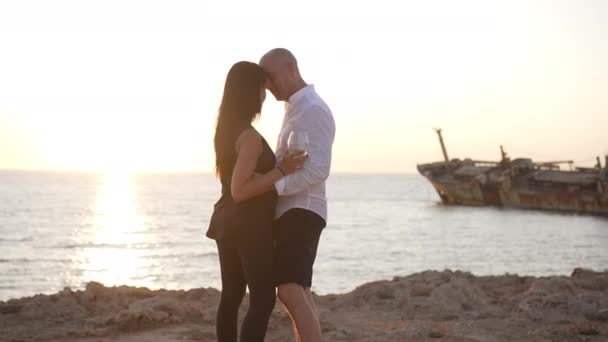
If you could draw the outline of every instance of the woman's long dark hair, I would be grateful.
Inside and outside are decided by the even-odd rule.
[[[227,169],[227,163],[234,162],[232,157],[235,155],[234,145],[238,136],[243,129],[249,126],[260,115],[261,109],[261,105],[260,90],[264,85],[266,78],[264,73],[260,66],[250,62],[242,61],[233,65],[228,73],[225,83],[223,97],[219,108],[214,139],[214,143],[216,158],[215,170],[217,175],[222,176]]]

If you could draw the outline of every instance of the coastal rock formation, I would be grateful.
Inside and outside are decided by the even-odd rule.
[[[475,276],[469,273],[457,271],[427,271],[407,276],[364,284],[350,293],[316,296],[324,335],[327,341],[442,341],[446,342],[501,341],[608,341],[608,271],[600,272],[577,269],[569,276],[533,277],[507,274],[499,276]],[[84,290],[74,291],[68,288],[56,294],[36,296],[0,302],[0,341],[215,341],[214,326],[216,309],[220,294],[218,290],[210,288],[187,290],[153,290],[123,286],[107,287],[91,281]],[[293,341],[290,321],[278,302],[269,325],[267,342]],[[246,298],[240,315],[243,316],[247,303]]]

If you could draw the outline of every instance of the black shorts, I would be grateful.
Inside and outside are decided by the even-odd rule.
[[[318,245],[321,233],[326,224],[325,220],[317,214],[311,211],[298,208],[287,210],[274,224],[274,236],[276,248],[275,255],[275,278],[277,286],[282,284],[291,283],[297,283],[305,287],[311,287],[312,282],[313,266],[316,257]]]

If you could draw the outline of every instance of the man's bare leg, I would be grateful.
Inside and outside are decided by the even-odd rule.
[[[300,285],[295,283],[279,285],[278,295],[280,300],[285,306],[290,314],[298,332],[301,342],[322,342],[321,330],[319,320],[317,316],[315,308],[311,302],[311,295],[307,294],[306,289]]]
[[[322,329],[320,321],[320,316],[318,308],[314,300],[314,298],[310,287],[306,288],[308,302],[314,313],[319,326],[319,330],[322,334]]]
[[[315,301],[314,303],[314,298],[310,287],[308,287],[306,288],[307,298],[308,300],[310,305],[313,309],[314,310],[317,317],[318,319],[319,317],[319,313],[318,306],[317,308]]]
[[[292,323],[292,327],[294,332],[294,335],[296,339],[296,342],[301,342],[301,337],[300,339],[299,333],[297,329],[295,321],[293,317],[285,305],[281,302],[288,316],[289,316]]]

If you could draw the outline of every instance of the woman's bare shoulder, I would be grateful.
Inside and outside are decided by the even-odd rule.
[[[262,150],[262,136],[255,128],[251,127],[243,130],[240,134],[237,140],[236,146],[237,152],[241,149],[241,146],[254,147],[257,151],[257,149]]]

